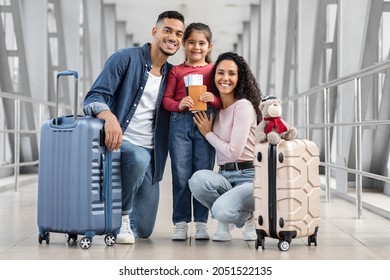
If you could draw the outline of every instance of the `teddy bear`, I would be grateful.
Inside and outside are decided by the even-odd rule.
[[[274,96],[265,96],[261,101],[260,105],[260,109],[263,118],[256,128],[256,139],[259,143],[268,141],[271,144],[277,145],[282,139],[289,140],[293,139],[297,137],[297,129],[294,127],[290,127],[285,121],[281,119],[282,109],[281,100]]]

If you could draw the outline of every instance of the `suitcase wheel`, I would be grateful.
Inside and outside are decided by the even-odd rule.
[[[50,234],[49,232],[45,232],[44,235],[44,236],[43,238],[41,233],[39,233],[38,238],[39,245],[40,244],[42,244],[43,240],[45,240],[47,245],[48,244],[50,243]]]
[[[314,246],[317,246],[317,235],[310,235],[312,236],[308,236],[308,246],[311,246],[311,242],[312,244],[313,242]]]
[[[263,237],[258,236],[255,242],[255,246],[256,250],[261,246],[261,247],[264,251],[265,238]]]
[[[73,243],[77,243],[77,238],[78,238],[77,234],[65,234],[65,238],[67,242],[71,242],[72,241]]]
[[[278,244],[278,246],[279,250],[283,251],[287,251],[289,249],[290,245],[290,243],[289,242],[284,240],[280,240]]]
[[[80,240],[79,244],[82,249],[88,249],[90,248],[92,243],[92,239],[91,239],[87,237],[84,237]]]
[[[107,246],[113,246],[116,242],[116,238],[113,234],[109,233],[111,234],[107,234],[104,239],[105,242]]]

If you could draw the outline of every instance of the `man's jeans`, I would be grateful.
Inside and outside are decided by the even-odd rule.
[[[210,209],[212,216],[222,223],[230,223],[234,224],[239,228],[243,227],[246,221],[251,217],[254,210],[253,184],[254,174],[254,168],[242,170],[224,171],[218,173],[208,170],[201,170],[196,172],[189,181],[190,188],[195,198]]]
[[[195,171],[203,169],[213,169],[215,160],[215,150],[206,139],[199,131],[193,120],[193,114],[189,111],[183,112],[172,112],[171,116],[169,134],[169,151],[171,159],[172,180],[173,200],[173,207],[172,220],[174,224],[180,222],[192,222],[192,208],[195,222],[202,222],[206,223],[208,219],[208,209],[195,199],[193,199],[188,185],[188,181]]]
[[[130,214],[131,227],[136,237],[147,238],[152,234],[154,228],[159,202],[159,182],[152,183],[153,150],[135,145],[127,141],[123,141],[121,147],[121,167],[122,189],[122,214]]]

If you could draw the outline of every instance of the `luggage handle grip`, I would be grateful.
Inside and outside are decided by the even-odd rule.
[[[73,75],[75,79],[78,79],[78,72],[73,70],[63,70],[65,71],[61,71],[57,73],[57,79],[61,76],[69,76]]]
[[[77,71],[69,70],[64,70],[66,71],[61,71],[57,73],[57,79],[56,98],[56,113],[55,122],[56,126],[58,123],[59,103],[58,105],[59,94],[58,96],[59,90],[59,78],[62,76],[73,76],[75,80],[74,102],[74,113],[73,122],[75,123],[77,119],[77,109],[78,81],[78,73]]]

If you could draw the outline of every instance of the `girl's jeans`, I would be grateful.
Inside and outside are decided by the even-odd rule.
[[[171,159],[173,200],[173,207],[172,220],[174,224],[180,222],[188,222],[192,221],[192,214],[195,222],[202,222],[206,223],[208,219],[208,208],[204,206],[195,199],[193,199],[188,185],[188,181],[195,171],[203,169],[213,169],[215,161],[215,151],[205,138],[199,131],[193,120],[193,114],[189,111],[183,112],[172,112],[171,115],[169,135],[169,151]]]

